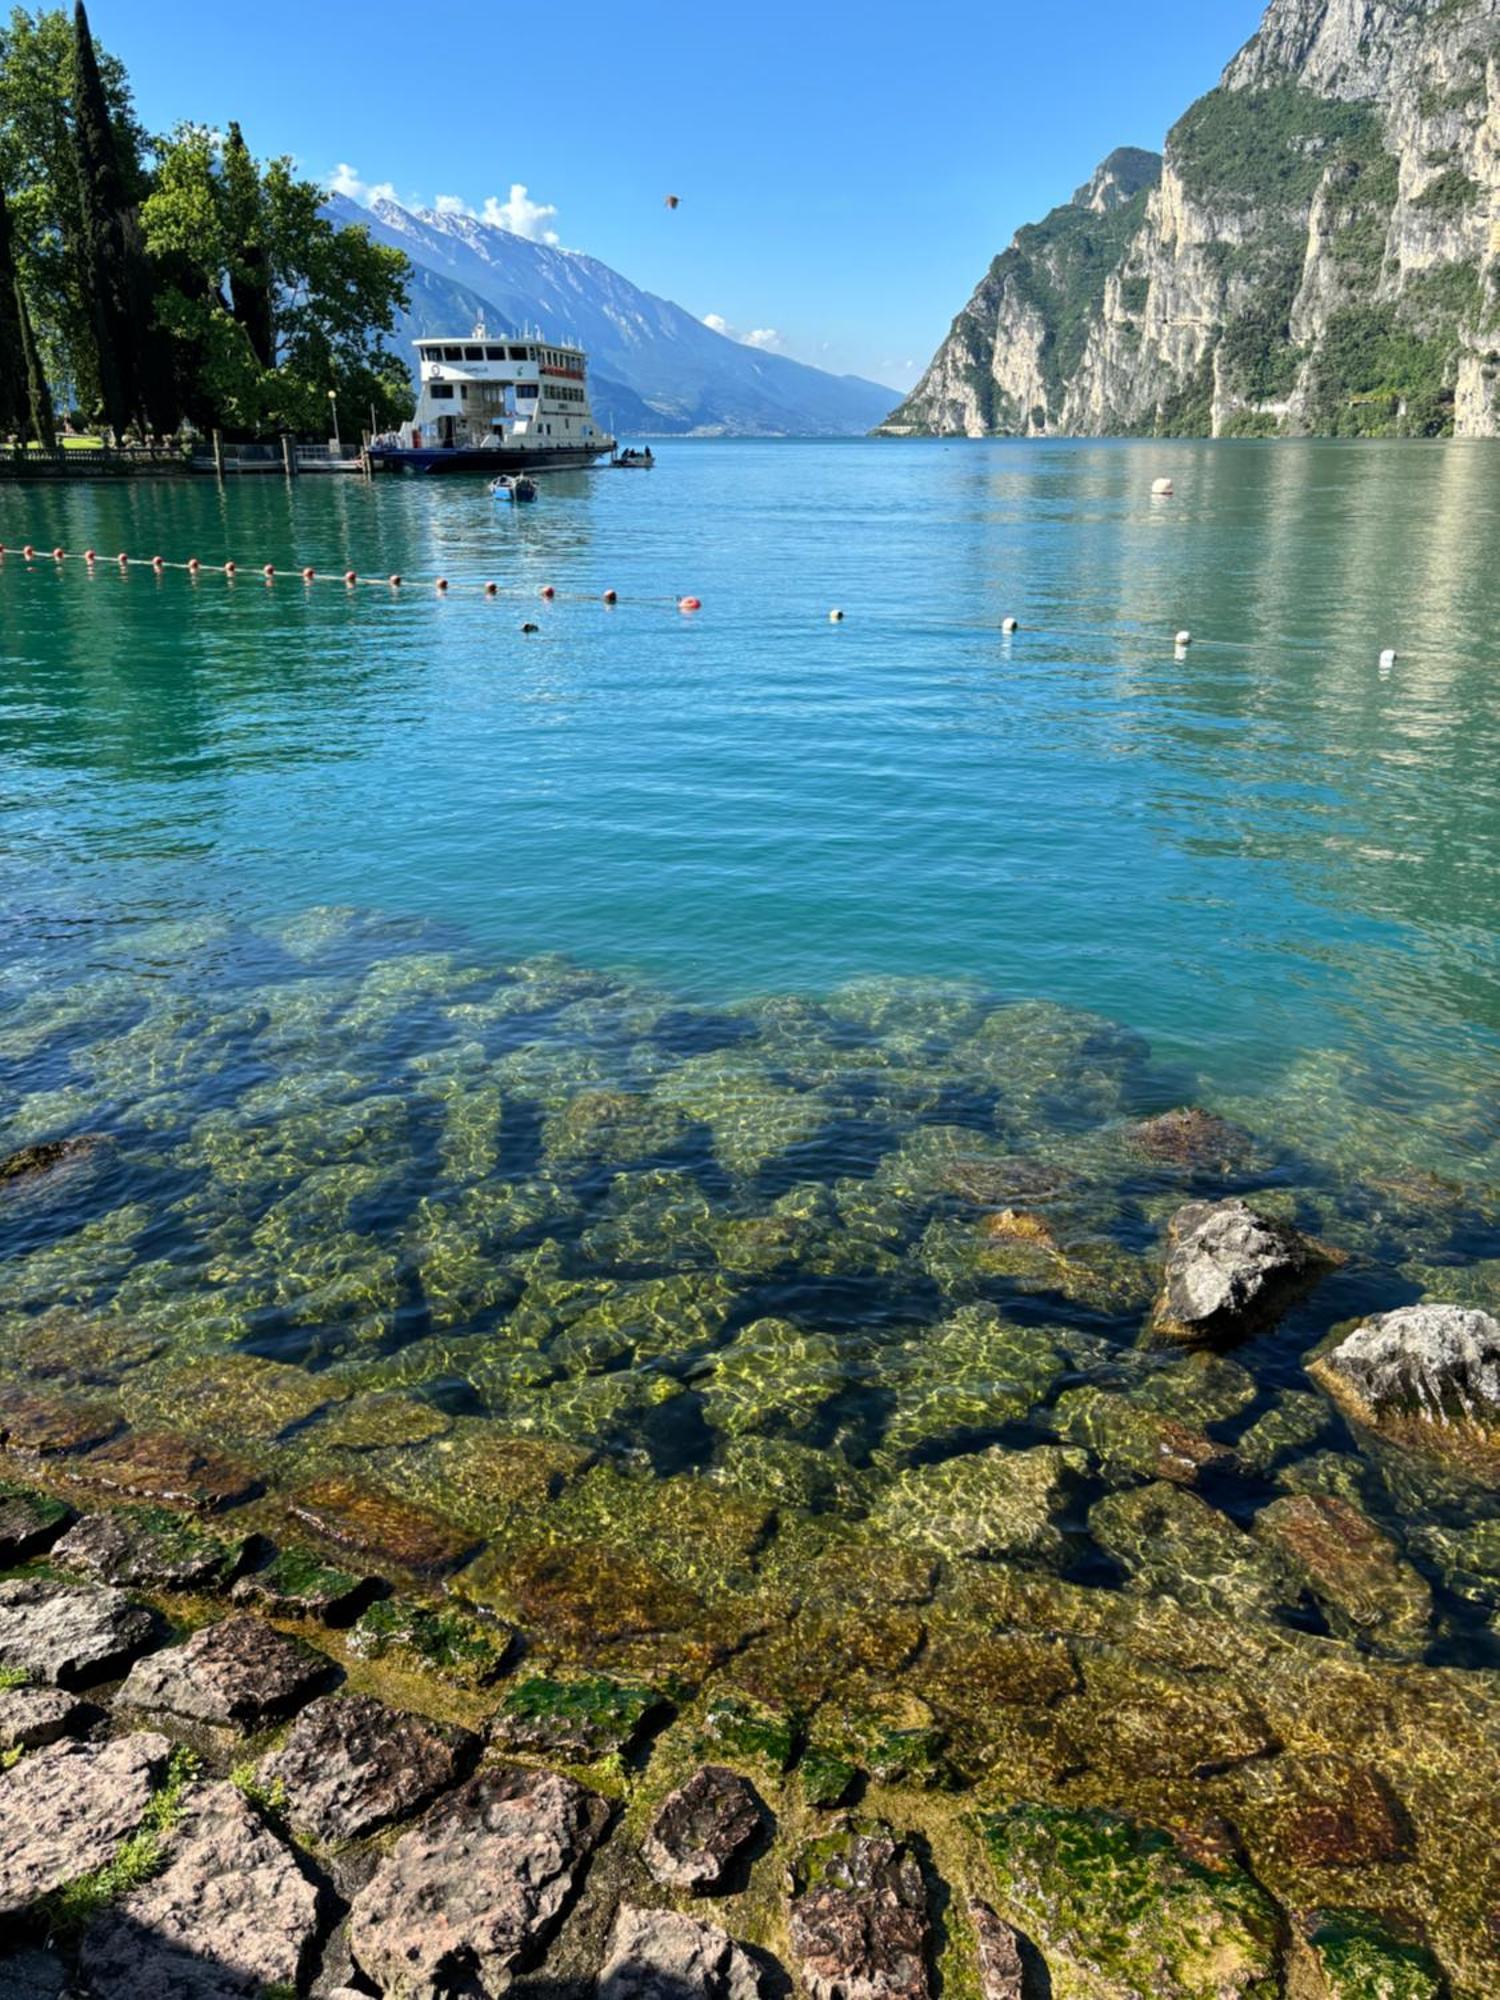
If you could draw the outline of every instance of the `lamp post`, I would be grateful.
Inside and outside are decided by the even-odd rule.
[[[327,392],[330,403],[333,432],[334,455],[337,459],[342,457],[342,449],[340,436],[336,392],[333,388]]]

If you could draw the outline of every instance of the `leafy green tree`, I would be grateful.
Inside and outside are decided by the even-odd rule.
[[[10,199],[14,256],[28,304],[37,347],[47,375],[85,408],[96,409],[99,399],[97,341],[83,286],[84,225],[76,156],[71,129],[76,72],[74,27],[60,8],[32,14],[18,7],[0,27],[0,183]],[[96,46],[94,68],[132,202],[143,194],[145,138],[133,111],[126,74],[118,59]]]
[[[4,189],[0,183],[0,438],[26,431],[28,422],[25,396],[26,372],[24,339],[20,319],[22,300],[11,245],[11,227]]]
[[[162,325],[197,354],[199,387],[221,429],[254,432],[277,429],[323,434],[328,423],[330,390],[352,411],[374,407],[381,423],[402,414],[409,394],[404,368],[384,342],[406,302],[407,261],[401,253],[373,243],[364,229],[338,230],[320,213],[323,197],[316,184],[298,178],[287,158],[256,164],[235,127],[223,146],[203,127],[185,126],[160,150],[155,189],[142,209],[147,244],[168,279],[158,291],[157,309]]]
[[[163,386],[151,368],[152,286],[136,200],[139,184],[139,164],[121,151],[83,1],[77,0],[74,18],[74,68],[71,130],[77,177],[82,291],[95,337],[100,398],[106,422],[120,433],[133,423],[144,429],[171,422]]]

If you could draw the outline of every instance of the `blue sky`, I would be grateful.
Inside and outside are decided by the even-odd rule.
[[[320,180],[343,168],[409,202],[447,196],[481,210],[491,197],[528,227],[599,256],[636,282],[806,361],[904,386],[914,380],[992,256],[1016,228],[1065,197],[1116,144],[1158,146],[1169,123],[1208,86],[1260,17],[1257,0],[1052,0],[1049,6],[954,0],[945,7],[763,3],[732,8],[651,1],[626,8],[576,1],[423,7],[383,0],[262,0],[253,8],[204,6],[201,0],[91,0],[95,34],[128,62],[147,126],[163,130],[185,116],[220,125],[238,117],[256,153],[290,152]]]

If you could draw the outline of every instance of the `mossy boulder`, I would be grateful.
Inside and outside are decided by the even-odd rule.
[[[1394,1645],[1421,1646],[1427,1637],[1433,1609],[1430,1587],[1403,1557],[1393,1539],[1356,1507],[1336,1496],[1306,1493],[1285,1495],[1269,1504],[1254,1519],[1254,1533],[1302,1577],[1335,1630],[1348,1637],[1369,1637]]]
[[[658,1688],[602,1676],[563,1678],[531,1675],[510,1690],[490,1724],[490,1742],[504,1751],[520,1751],[577,1763],[627,1755],[652,1727],[666,1718],[671,1706]]]
[[[1101,1812],[1022,1806],[984,1818],[980,1827],[1003,1914],[1035,1942],[1047,1963],[1056,2000],[1275,2000],[1281,1991],[1277,1911],[1246,1872],[1231,1863],[1215,1868],[1188,1858],[1167,1834],[1150,1825]]]
[[[792,1762],[798,1740],[795,1720],[787,1711],[774,1709],[731,1687],[716,1685],[705,1699],[697,1721],[696,1740],[707,1753],[745,1760],[762,1761],[776,1771],[785,1771]]]
[[[1448,1990],[1439,1965],[1423,1945],[1398,1939],[1374,1916],[1358,1910],[1317,1912],[1304,1926],[1311,1991],[1307,2000],[1442,2000]]]
[[[453,1604],[430,1607],[401,1598],[388,1598],[369,1605],[350,1631],[347,1645],[356,1658],[387,1662],[407,1672],[432,1674],[465,1688],[485,1687],[500,1677],[517,1643],[517,1629],[501,1620],[482,1617]]]

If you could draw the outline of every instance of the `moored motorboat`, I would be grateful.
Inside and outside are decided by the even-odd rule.
[[[493,499],[514,503],[535,501],[538,491],[535,481],[525,474],[504,474],[491,481],[490,490]]]

